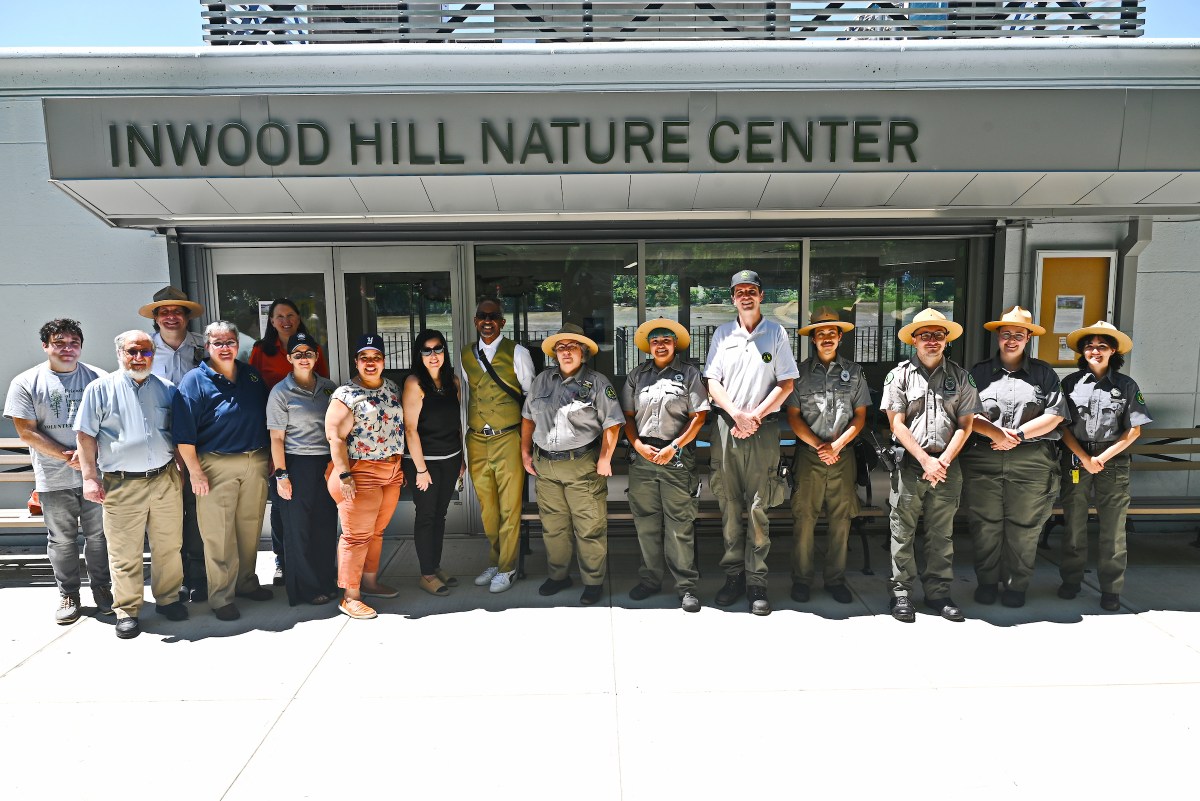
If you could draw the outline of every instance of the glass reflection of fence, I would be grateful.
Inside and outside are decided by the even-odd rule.
[[[413,333],[405,331],[381,331],[381,336],[383,337],[386,350],[385,359],[386,370],[412,370],[412,345]],[[449,354],[457,367],[457,355],[452,339],[448,339]]]

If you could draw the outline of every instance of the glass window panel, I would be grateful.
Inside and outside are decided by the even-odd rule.
[[[541,353],[541,343],[567,322],[578,324],[600,346],[600,353],[589,361],[596,370],[622,381],[637,351],[632,342],[637,323],[637,245],[629,243],[579,244],[548,244],[477,245],[475,252],[476,298],[495,297],[503,303],[506,320],[503,334],[528,347],[539,372],[550,361]]]
[[[443,272],[396,272],[392,273],[358,273],[345,275],[347,306],[347,332],[350,351],[361,334],[375,332],[383,337],[386,351],[385,376],[400,381],[412,366],[411,351],[414,337],[423,329],[439,330],[446,338],[452,354],[456,353],[452,321],[450,273]]]
[[[239,358],[247,361],[254,343],[264,335],[267,323],[265,314],[270,302],[284,296],[296,302],[308,332],[315,337],[324,349],[328,351],[327,321],[324,276],[319,273],[260,274],[222,274],[217,276],[218,301],[220,318],[233,322],[238,328],[240,341]]]

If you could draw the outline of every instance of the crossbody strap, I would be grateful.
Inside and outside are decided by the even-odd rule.
[[[514,389],[501,379],[496,372],[481,347],[475,351],[476,359],[496,384],[500,388],[515,401],[523,407],[525,400],[525,396]]]

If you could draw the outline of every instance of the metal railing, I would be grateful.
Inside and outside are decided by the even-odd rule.
[[[774,2],[767,0],[744,2],[629,2],[625,0],[560,0],[556,2],[485,2],[267,3],[218,3],[201,0],[203,39],[211,45],[498,42],[611,42],[645,40],[736,40],[1009,38],[1018,37],[1136,37],[1142,35],[1147,7],[1144,1],[1110,0],[1106,2],[849,2]]]

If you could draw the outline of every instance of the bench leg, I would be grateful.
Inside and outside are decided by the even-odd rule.
[[[516,577],[523,580],[526,576],[525,569],[525,558],[526,554],[531,553],[530,543],[529,524],[527,521],[522,521],[520,528],[520,536],[518,552],[518,563]]]
[[[1200,527],[1197,530],[1197,535],[1196,539],[1191,544],[1192,547],[1200,548]]]
[[[1065,518],[1061,515],[1052,515],[1044,524],[1038,544],[1038,548],[1049,548],[1049,532],[1057,525],[1065,525]]]
[[[861,571],[863,575],[874,575],[874,571],[871,567],[871,563],[869,551],[869,539],[866,531],[865,520],[862,518],[853,518],[851,525],[853,531],[857,532],[860,538],[861,542],[863,557],[863,564]]]

